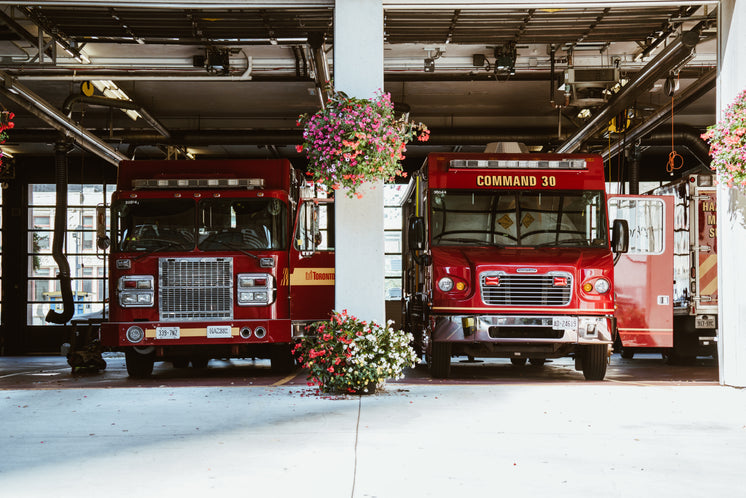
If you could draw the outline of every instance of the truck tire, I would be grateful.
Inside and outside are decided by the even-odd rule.
[[[291,372],[294,370],[295,366],[294,358],[292,354],[291,346],[282,344],[280,345],[275,345],[271,351],[270,358],[271,370],[275,373],[286,374]]]
[[[431,346],[432,350],[429,365],[430,369],[430,373],[433,378],[446,378],[450,375],[451,361],[451,343],[445,342],[433,342]]]
[[[147,378],[152,374],[155,358],[153,353],[145,354],[140,353],[130,348],[125,353],[126,368],[129,376],[135,378]]]
[[[532,366],[538,367],[542,367],[546,363],[546,359],[544,358],[529,358],[529,361]]]
[[[527,359],[525,358],[510,358],[511,363],[514,367],[515,366],[521,367],[526,365]]]
[[[607,367],[607,345],[602,344],[600,345],[590,345],[584,346],[581,354],[583,355],[582,370],[586,380],[602,380],[604,379]]]

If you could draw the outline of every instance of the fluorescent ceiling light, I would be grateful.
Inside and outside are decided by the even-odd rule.
[[[111,80],[93,80],[92,83],[96,88],[108,98],[132,102],[128,95],[122,90]],[[142,117],[137,111],[128,109],[122,109],[122,111],[130,117],[134,122],[140,117]]]

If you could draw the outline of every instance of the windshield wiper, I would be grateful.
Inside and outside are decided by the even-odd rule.
[[[566,239],[558,241],[548,242],[540,244],[533,245],[533,247],[545,247],[554,246],[573,245],[577,247],[587,247],[589,242],[585,239],[579,239]],[[578,245],[579,242],[582,245]]]
[[[493,242],[489,242],[481,240],[466,238],[450,237],[447,236],[437,239],[442,241],[450,241],[457,242],[463,244],[478,245],[482,245],[496,247],[506,247],[502,244],[500,244]]]
[[[137,256],[134,260],[135,261],[139,260],[153,253],[162,251],[169,248],[176,246],[180,247],[183,245],[177,242],[164,239],[146,239],[149,241],[161,243],[162,245],[157,246]]]
[[[233,243],[224,241],[217,238],[212,238],[210,241],[211,244],[217,244],[232,250],[238,251],[245,255],[249,256],[253,258],[258,261],[261,259],[257,256],[248,252],[242,248]]]

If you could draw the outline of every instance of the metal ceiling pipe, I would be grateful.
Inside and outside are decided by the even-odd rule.
[[[127,110],[134,110],[138,112],[148,124],[166,138],[170,138],[171,134],[158,120],[151,115],[142,107],[135,102],[98,96],[88,96],[76,94],[70,96],[64,101],[62,109],[63,113],[69,117],[72,111],[73,106],[77,103],[84,103],[94,105],[117,108]]]
[[[209,130],[193,131],[171,130],[171,136],[168,140],[154,132],[146,130],[115,130],[111,133],[107,130],[99,130],[102,139],[141,146],[158,144],[196,146],[225,145],[294,146],[302,142],[302,129],[268,130],[250,130],[234,129],[232,130]],[[415,142],[408,144],[408,148],[450,145],[485,145],[491,142],[522,142],[528,145],[544,145],[557,140],[556,128],[542,128],[520,129],[461,128],[463,129],[437,128],[431,129],[431,138],[426,142]],[[54,141],[55,133],[47,130],[15,129],[13,133],[14,141],[21,143],[48,143]]]
[[[59,131],[75,140],[81,147],[115,165],[128,158],[95,135],[73,122],[50,104],[20,83],[13,77],[4,72],[0,71],[0,93],[13,101],[18,105]]]
[[[670,72],[674,68],[680,65],[692,56],[694,48],[699,41],[699,30],[691,30],[681,35],[669,45],[649,63],[626,85],[617,93],[607,105],[574,134],[555,150],[559,153],[569,153],[577,151],[583,142],[606,126],[611,119],[618,114],[641,93],[651,86],[654,82]]]
[[[701,97],[715,87],[717,74],[716,69],[712,69],[703,75],[695,82],[685,89],[680,96],[676,97],[670,102],[660,107],[642,123],[628,131],[626,135],[626,144],[633,143],[655,129],[663,122],[671,118],[672,104],[674,113],[680,109],[684,108]],[[620,149],[624,147],[623,143],[616,142],[611,147],[606,149],[602,153],[603,160],[608,160],[609,157],[613,157],[619,153]]]
[[[309,37],[309,44],[311,48],[311,56],[314,69],[314,77],[319,95],[321,107],[323,109],[327,100],[330,98],[332,92],[331,83],[331,79],[328,62],[326,55],[323,33],[312,33]]]

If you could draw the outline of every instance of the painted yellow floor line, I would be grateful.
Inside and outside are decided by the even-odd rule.
[[[300,372],[296,372],[278,381],[273,384],[270,385],[273,386],[280,386],[290,381],[296,377],[297,377]]]

